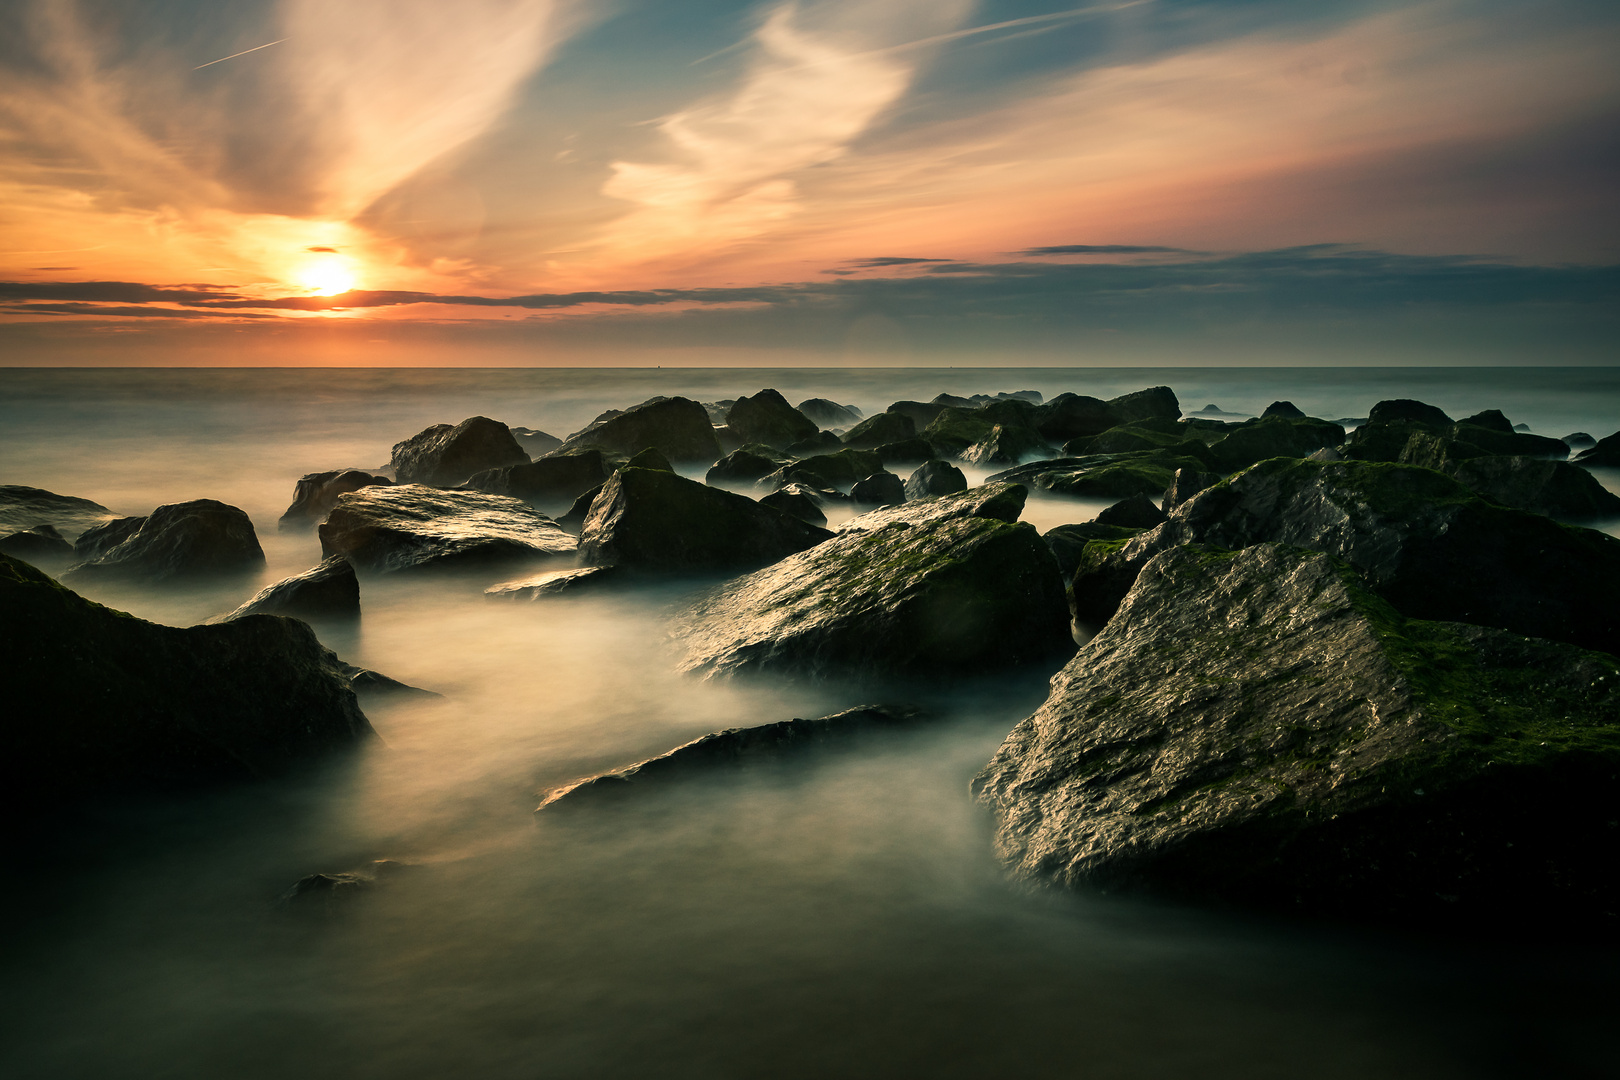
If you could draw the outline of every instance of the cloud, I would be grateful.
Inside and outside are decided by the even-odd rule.
[[[1153,253],[1187,253],[1185,249],[1161,246],[1125,245],[1090,245],[1070,244],[1029,248],[1015,253],[1022,256],[1056,256],[1076,254],[1130,254]]]
[[[950,263],[957,260],[942,258],[888,257],[864,258],[845,260],[850,265],[862,268],[879,268],[920,264]]]

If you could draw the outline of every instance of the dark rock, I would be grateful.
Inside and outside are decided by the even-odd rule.
[[[0,756],[0,792],[16,814],[32,818],[63,801],[135,790],[165,789],[270,776],[355,744],[372,732],[336,659],[301,621],[264,616],[184,629],[153,624],[85,600],[29,565],[0,554],[0,654],[7,658],[7,698],[25,708],[6,725],[7,752]],[[49,722],[26,716],[39,709]]]
[[[1503,433],[1492,429],[1460,423],[1454,426],[1451,433],[1453,438],[1470,444],[1490,454],[1547,458],[1561,461],[1567,459],[1570,448],[1561,440],[1527,433],[1513,432]]]
[[[819,528],[826,528],[827,518],[819,503],[796,484],[791,487],[779,490],[762,497],[759,501],[761,505],[767,506]]]
[[[1405,422],[1436,427],[1449,427],[1453,422],[1449,416],[1437,407],[1411,399],[1392,399],[1378,402],[1370,409],[1367,424],[1383,424]]]
[[[357,619],[360,614],[359,585],[352,566],[341,556],[325,560],[310,570],[267,587],[225,617],[229,620],[257,614],[280,615],[309,620]]]
[[[367,488],[342,496],[318,531],[324,557],[343,556],[360,572],[487,570],[540,561],[573,558],[578,543],[552,520],[517,499],[473,491],[448,491],[415,484]]]
[[[731,408],[736,403],[736,399],[726,399],[718,402],[705,402],[701,404],[714,425],[719,426],[724,425]]]
[[[975,444],[991,435],[996,425],[974,410],[946,406],[923,431],[921,437],[933,447],[936,457],[959,457]]]
[[[803,495],[814,503],[819,508],[824,509],[827,505],[848,504],[851,500],[849,495],[835,489],[818,487],[808,484],[794,482],[784,486],[777,491],[786,495]]]
[[[1151,418],[1143,421],[1121,424],[1087,440],[1073,440],[1064,447],[1065,454],[1115,454],[1157,449],[1174,448],[1183,453],[1192,453],[1202,458],[1215,459],[1207,453],[1207,445],[1181,421]]]
[[[1033,425],[1039,433],[1049,439],[1060,442],[1081,438],[1093,437],[1120,423],[1121,419],[1105,401],[1092,397],[1063,393],[1040,407],[1035,414]]]
[[[1568,521],[1585,521],[1620,518],[1620,497],[1607,490],[1587,471],[1566,461],[1537,458],[1486,455],[1459,462],[1446,471],[1469,489],[1503,505]]]
[[[876,506],[897,505],[905,502],[907,498],[904,481],[896,474],[886,471],[880,471],[856,482],[851,489],[851,498],[854,503],[866,506]]]
[[[985,402],[976,410],[979,416],[988,422],[1011,427],[1021,427],[1033,430],[1033,424],[1039,412],[1038,405],[1021,398],[1002,398]]]
[[[503,583],[485,588],[484,593],[488,599],[530,602],[577,594],[623,583],[627,573],[620,567],[593,566],[554,571],[517,581]]]
[[[1578,464],[1589,467],[1620,468],[1620,431],[1597,441],[1595,445],[1579,453],[1575,459]]]
[[[1138,495],[1121,501],[1106,508],[1098,514],[1095,520],[1100,524],[1118,526],[1135,529],[1143,529],[1155,527],[1166,520],[1166,516],[1159,506],[1144,496]]]
[[[30,530],[39,525],[51,525],[65,539],[72,541],[85,531],[113,520],[115,516],[109,509],[88,499],[59,495],[47,490],[18,485],[0,485],[0,533],[6,534]]]
[[[1160,450],[1064,458],[1034,463],[990,476],[989,481],[1031,482],[1036,486],[1055,494],[1092,499],[1119,499],[1137,495],[1160,496],[1171,486],[1177,470],[1205,471],[1209,469],[1207,448],[1197,443],[1187,443]],[[1190,448],[1200,456],[1189,456],[1184,451]]]
[[[640,468],[673,473],[675,470],[667,458],[654,447],[649,447],[634,455],[626,462],[624,467]]]
[[[1346,459],[1344,455],[1338,447],[1324,447],[1306,455],[1306,460],[1321,462],[1333,462]]]
[[[1162,496],[1161,509],[1167,513],[1173,509],[1220,480],[1220,474],[1189,468],[1179,468],[1174,472],[1172,480]]]
[[[1273,457],[1305,457],[1319,449],[1341,446],[1345,438],[1344,428],[1331,422],[1309,418],[1295,419],[1275,417],[1240,426],[1212,445],[1211,449],[1220,472],[1228,473]]]
[[[713,676],[774,672],[814,679],[838,676],[880,679],[916,676],[951,678],[1004,666],[1049,662],[1073,649],[1062,585],[1052,553],[1032,527],[995,517],[1021,508],[1024,488],[1000,486],[870,512],[821,545],[719,587],[697,604],[678,631],[691,649],[684,669]]]
[[[1014,465],[1033,457],[1049,457],[1054,449],[1043,437],[1032,428],[997,423],[986,436],[962,452],[961,457],[965,462],[982,465]]]
[[[559,453],[538,460],[480,472],[470,478],[466,486],[478,491],[516,498],[549,508],[568,504],[585,492],[601,485],[608,475],[609,465],[601,451],[593,449],[578,449]]]
[[[942,460],[936,459],[926,462],[913,471],[903,487],[907,499],[920,499],[966,491],[968,486],[964,475],[958,468]]]
[[[884,465],[899,464],[922,463],[935,458],[934,448],[927,441],[920,438],[912,438],[896,442],[883,444],[874,450]]]
[[[428,428],[393,447],[391,462],[398,483],[419,483],[448,488],[460,484],[476,473],[528,461],[528,457],[505,425],[486,417],[474,416],[456,425],[441,424]]]
[[[1090,626],[1105,621],[1143,565],[1156,553],[1185,542],[1235,549],[1270,541],[1325,551],[1350,563],[1376,592],[1409,617],[1476,623],[1610,652],[1620,651],[1620,538],[1484,501],[1455,480],[1432,470],[1404,465],[1350,461],[1325,464],[1274,458],[1218,484],[1171,511],[1165,524],[1094,560],[1090,548],[1073,585],[1077,615]]]
[[[858,423],[841,437],[844,444],[850,447],[872,449],[881,445],[900,442],[911,439],[917,435],[917,427],[911,416],[892,411],[877,414]]]
[[[947,407],[974,408],[984,402],[947,393],[942,393],[931,399],[930,403]]]
[[[1518,432],[1526,433],[1531,430],[1529,425],[1526,423],[1513,424],[1513,431]]]
[[[27,530],[0,537],[0,552],[42,568],[52,568],[64,566],[74,558],[74,546],[66,541],[54,527],[48,524],[42,524]]]
[[[762,566],[826,540],[831,534],[754,500],[666,473],[626,467],[613,475],[593,504],[581,534],[579,548],[582,561],[590,565],[623,567],[644,572],[728,572]]]
[[[1590,434],[1583,432],[1576,432],[1564,437],[1562,441],[1573,451],[1583,450],[1596,445],[1596,440]]]
[[[1515,426],[1497,409],[1481,411],[1458,422],[1459,424],[1479,427],[1505,434],[1512,434]]]
[[[564,514],[557,518],[558,525],[567,533],[576,536],[580,534],[591,507],[606,483],[600,484],[588,491],[581,494]]]
[[[304,475],[296,482],[293,502],[279,519],[278,529],[282,531],[297,529],[312,529],[326,516],[340,495],[368,486],[392,484],[388,477],[352,469],[331,471]]]
[[[1106,402],[1110,410],[1118,418],[1117,422],[1127,424],[1152,419],[1180,421],[1181,409],[1175,394],[1169,387],[1158,386],[1117,397]]]
[[[636,763],[624,769],[584,778],[547,793],[538,810],[559,805],[574,806],[630,793],[634,789],[702,776],[716,770],[777,761],[812,749],[841,744],[858,735],[913,726],[927,719],[924,713],[912,707],[861,706],[816,719],[798,719],[746,728],[734,728],[708,734],[656,757]]]
[[[784,447],[814,436],[819,430],[818,425],[792,406],[775,389],[765,389],[750,397],[746,396],[737,400],[727,415],[726,426],[735,434],[746,442],[778,447]]]
[[[943,410],[944,406],[913,401],[902,400],[893,403],[884,411],[903,415],[912,420],[915,430],[920,431],[926,428]]]
[[[734,432],[727,426],[722,425],[713,428],[717,449],[721,455],[728,454],[744,446],[746,442],[741,436]]]
[[[84,550],[96,549],[95,555],[69,568],[64,577],[75,579],[127,577],[153,583],[252,573],[262,568],[266,561],[249,517],[237,507],[206,499],[161,506],[123,532],[121,541],[100,547],[102,540],[110,540],[115,533],[110,524],[105,536],[89,537]]]
[[[561,447],[563,440],[540,430],[523,427],[509,427],[510,432],[522,450],[531,458],[537,458],[553,452]]]
[[[1211,402],[1199,411],[1184,414],[1188,417],[1207,417],[1211,418],[1226,417],[1242,418],[1251,416],[1252,414],[1237,412],[1229,412],[1220,408]]]
[[[365,867],[353,871],[334,873],[314,873],[301,878],[277,897],[277,906],[288,911],[333,918],[347,910],[354,899],[368,893],[408,865],[392,860],[378,860]]]
[[[687,398],[675,397],[653,400],[601,421],[569,437],[563,449],[594,448],[627,457],[654,445],[673,463],[710,462],[722,457],[715,431],[703,406]]]
[[[1143,529],[1118,525],[1105,524],[1094,521],[1083,523],[1057,526],[1045,533],[1043,538],[1052,550],[1064,582],[1071,581],[1082,560],[1082,554],[1087,545],[1094,541],[1117,545],[1121,542],[1138,535]]]
[[[74,555],[76,560],[82,562],[91,561],[114,548],[139,531],[146,519],[142,517],[127,517],[108,521],[85,530],[74,543]]]
[[[835,452],[843,446],[841,438],[830,431],[819,431],[814,435],[791,444],[785,448],[785,453],[794,457],[812,456],[817,454]]]
[[[342,664],[341,669],[348,679],[351,687],[362,702],[383,700],[404,697],[442,698],[440,694],[404,683],[375,671],[348,664]]]
[[[859,423],[864,415],[860,409],[854,406],[842,405],[823,398],[812,398],[800,403],[797,407],[798,411],[822,428],[847,428]]]
[[[1620,666],[1609,656],[1484,628],[1404,619],[1367,591],[1348,568],[1323,555],[1266,543],[1235,554],[1191,546],[1166,551],[1149,562],[1115,619],[1054,678],[1047,703],[1015,728],[973,786],[998,817],[998,854],[1020,876],[1112,889],[1146,888],[1175,895],[1362,918],[1434,919],[1453,925],[1461,914],[1590,916],[1613,910],[1608,866],[1593,854],[1611,847],[1620,748]]]
[[[833,454],[819,455],[789,464],[762,478],[758,483],[766,488],[775,489],[791,483],[800,483],[819,488],[847,488],[858,480],[882,470],[882,461],[875,452],[847,448]]]
[[[1261,415],[1261,419],[1276,418],[1295,420],[1306,419],[1306,414],[1288,401],[1275,401],[1266,408]]]
[[[791,458],[761,444],[753,444],[733,451],[716,462],[707,472],[706,481],[711,484],[722,484],[730,482],[752,482],[791,463]]]

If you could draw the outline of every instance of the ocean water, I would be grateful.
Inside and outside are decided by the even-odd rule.
[[[1549,929],[1443,939],[1028,888],[1005,878],[990,852],[991,823],[968,799],[967,781],[1044,694],[1045,671],[986,677],[955,687],[703,683],[674,673],[680,645],[664,628],[683,587],[538,604],[491,603],[465,581],[364,580],[362,628],[322,635],[345,658],[445,696],[367,708],[381,741],[313,775],[233,792],[99,807],[61,833],[18,836],[4,886],[6,958],[0,981],[0,1075],[22,1077],[582,1077],[615,1076],[1492,1077],[1612,1075],[1617,951]],[[565,436],[603,410],[670,393],[712,400],[775,387],[793,402],[819,395],[874,411],[896,399],[1023,389],[1108,396],[1163,383],[1188,407],[1255,413],[1279,398],[1326,418],[1357,417],[1383,397],[1419,397],[1457,416],[1494,407],[1545,435],[1620,428],[1620,369],[846,369],[0,370],[0,480],[93,499],[124,515],[203,496],[242,506],[254,519],[269,559],[264,584],[318,561],[314,534],[275,531],[301,473],[385,464],[391,445],[428,425],[481,414]],[[583,774],[632,762],[714,729],[817,715],[869,700],[920,701],[939,717],[926,727],[775,768],[728,775],[565,816],[532,814],[542,792]],[[252,589],[163,591],[105,585],[89,596],[153,620],[184,626],[229,611]],[[330,916],[277,909],[274,898],[303,874],[351,870],[384,858],[404,867]],[[1025,516],[1040,528],[1093,517],[1102,504],[1036,498]]]

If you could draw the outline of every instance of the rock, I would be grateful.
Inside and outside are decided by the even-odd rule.
[[[393,447],[391,462],[397,481],[402,484],[417,483],[448,488],[463,483],[470,477],[485,470],[527,462],[529,458],[505,425],[486,417],[474,416],[454,426],[446,424],[434,425]]]
[[[676,471],[666,457],[654,447],[649,447],[634,455],[626,462],[624,467],[640,468],[672,473]]]
[[[1335,447],[1323,447],[1306,456],[1306,460],[1321,462],[1333,462],[1346,459],[1340,449]]]
[[[796,407],[800,413],[822,428],[848,428],[860,423],[864,415],[860,409],[854,406],[842,405],[824,398],[812,398],[800,403]]]
[[[571,535],[577,536],[582,532],[584,523],[595,500],[605,486],[605,482],[580,495],[563,515],[556,519],[559,527]]]
[[[736,399],[727,399],[717,402],[704,402],[702,405],[709,417],[712,424],[719,426],[724,425],[731,407],[736,403]],[[608,418],[604,416],[598,419]]]
[[[896,442],[883,444],[873,451],[885,466],[893,464],[920,464],[936,458],[933,445],[920,438],[912,438]]]
[[[1210,447],[1219,471],[1229,473],[1272,457],[1307,457],[1318,449],[1339,447],[1345,440],[1343,427],[1327,421],[1307,418],[1291,419],[1276,417],[1239,426]]]
[[[886,471],[879,471],[855,483],[851,490],[851,500],[858,505],[871,506],[897,505],[905,502],[907,498],[904,481],[896,474]]]
[[[819,455],[792,463],[764,477],[758,482],[760,486],[775,489],[795,482],[819,488],[843,488],[851,486],[858,480],[882,470],[882,460],[873,452],[847,448],[834,454]]]
[[[578,543],[552,520],[517,499],[473,491],[450,491],[414,484],[367,488],[342,496],[318,531],[324,557],[346,557],[358,572],[369,573],[478,570],[499,569],[519,564],[573,557]]]
[[[1056,526],[1043,535],[1058,564],[1062,580],[1066,583],[1072,579],[1082,560],[1082,554],[1087,545],[1094,541],[1117,545],[1143,532],[1140,528],[1094,522]]]
[[[145,522],[145,517],[127,517],[108,521],[85,530],[74,543],[74,556],[77,561],[83,562],[92,561],[123,542],[138,531]]]
[[[583,493],[604,483],[609,471],[609,465],[601,451],[593,449],[577,449],[558,453],[535,461],[511,465],[474,474],[465,486],[490,494],[508,496],[550,508],[569,504]]]
[[[914,438],[917,433],[917,427],[912,417],[893,411],[877,414],[858,423],[841,437],[844,445],[859,448],[872,449],[881,445],[901,442]]]
[[[760,444],[752,444],[733,451],[714,463],[708,471],[705,478],[708,484],[752,482],[792,463],[792,458]]]
[[[1565,436],[1562,441],[1573,451],[1577,451],[1587,449],[1596,445],[1596,440],[1590,434],[1583,432],[1576,432]]]
[[[1593,855],[1612,846],[1620,746],[1620,667],[1612,657],[1481,627],[1404,619],[1365,589],[1350,569],[1321,554],[1265,543],[1235,554],[1192,546],[1167,550],[1149,561],[1116,618],[1055,677],[1046,704],[1016,727],[974,783],[975,793],[996,812],[998,854],[1020,876],[1109,889],[1146,888],[1179,896],[1357,917],[1455,920],[1461,913],[1590,915],[1613,910],[1608,865]]]
[[[488,599],[531,602],[565,595],[575,595],[581,592],[622,583],[626,576],[623,568],[594,566],[553,571],[516,581],[503,583],[485,588],[484,593]]]
[[[1453,422],[1449,416],[1437,407],[1411,399],[1392,399],[1378,402],[1370,409],[1367,424],[1382,424],[1406,422],[1435,427],[1450,427]]]
[[[1490,454],[1549,458],[1562,461],[1568,457],[1569,448],[1562,440],[1513,431],[1503,432],[1489,428],[1460,422],[1451,429],[1451,436],[1456,440],[1468,443]]]
[[[1051,552],[1031,526],[973,512],[1006,513],[1009,506],[1021,508],[1025,489],[1001,487],[870,512],[826,543],[718,587],[697,604],[676,629],[690,650],[683,669],[713,677],[767,672],[808,678],[849,677],[883,680],[908,677],[955,678],[1007,666],[1052,662],[1073,648],[1062,584]]]
[[[229,620],[256,614],[280,615],[307,620],[332,620],[357,619],[360,614],[359,586],[353,567],[341,556],[325,560],[310,570],[267,587],[225,617]]]
[[[0,552],[42,568],[54,568],[64,566],[74,558],[74,547],[50,524],[41,524],[27,530],[0,537]]]
[[[944,409],[943,405],[902,400],[893,403],[884,411],[903,415],[912,420],[915,430],[920,431],[926,428]]]
[[[567,438],[563,450],[594,448],[627,457],[654,445],[673,463],[712,463],[722,456],[715,431],[703,406],[687,398],[676,397],[653,400],[596,423]]]
[[[1155,527],[1166,520],[1166,515],[1157,505],[1144,496],[1138,495],[1121,501],[1108,507],[1099,513],[1095,520],[1100,524],[1118,526],[1135,529],[1143,529]]]
[[[968,487],[964,474],[956,467],[940,459],[933,459],[918,467],[905,482],[904,491],[906,499],[919,499],[965,491]]]
[[[1092,499],[1119,499],[1137,495],[1160,496],[1172,485],[1176,472],[1183,469],[1200,472],[1209,470],[1207,448],[1197,443],[1185,443],[1161,450],[1062,458],[1036,463],[992,475],[988,481],[1029,482],[1055,494]],[[1181,451],[1189,449],[1203,457],[1188,456]]]
[[[296,482],[293,501],[278,521],[278,530],[311,529],[326,516],[340,495],[368,486],[392,484],[389,478],[359,470],[350,469],[307,474]]]
[[[138,790],[170,789],[272,776],[354,745],[372,734],[336,658],[319,644],[309,626],[295,620],[256,615],[225,624],[176,628],[150,623],[86,600],[24,563],[0,554],[0,654],[7,658],[7,698],[22,707],[6,726],[7,752],[0,756],[0,791],[17,814],[31,820],[61,802]]]
[[[349,680],[350,685],[362,702],[402,697],[418,697],[441,698],[440,694],[404,683],[375,671],[348,664],[342,664],[341,669]]]
[[[762,497],[759,501],[761,505],[767,506],[819,528],[826,528],[827,518],[817,501],[794,484],[793,489],[782,489]]]
[[[971,464],[990,465],[1015,465],[1030,458],[1051,456],[1054,448],[1031,427],[996,424],[986,436],[962,452],[962,460]]]
[[[1261,413],[1261,419],[1278,418],[1292,420],[1301,420],[1307,418],[1305,413],[1288,401],[1274,401]]]
[[[1120,417],[1102,400],[1092,397],[1064,393],[1038,408],[1032,425],[1042,436],[1057,442],[1093,437],[1120,423]]]
[[[1128,424],[1151,419],[1162,419],[1172,421],[1180,421],[1181,409],[1175,394],[1169,387],[1159,386],[1116,397],[1107,402],[1109,409],[1118,419],[1118,423]]]
[[[1597,441],[1595,445],[1583,451],[1576,456],[1575,461],[1579,464],[1587,467],[1620,468],[1620,431]]]
[[[1479,427],[1505,434],[1511,435],[1514,431],[1514,425],[1498,410],[1493,409],[1480,412],[1464,419],[1459,424]]]
[[[814,435],[786,446],[784,453],[792,457],[805,457],[819,454],[837,452],[843,445],[841,438],[830,431],[819,431]]]
[[[1178,453],[1188,453],[1214,461],[1208,450],[1207,444],[1182,422],[1155,418],[1119,425],[1087,440],[1073,440],[1064,447],[1065,454],[1117,454],[1148,450],[1175,448]]]
[[[1212,402],[1199,411],[1184,414],[1188,417],[1207,417],[1211,418],[1226,417],[1249,417],[1253,414],[1237,412],[1229,412],[1222,409]]]
[[[969,408],[974,408],[984,402],[947,393],[942,393],[931,399],[930,403],[948,407]]]
[[[974,410],[949,407],[943,409],[922,432],[922,438],[930,444],[934,451],[934,456],[947,457],[959,457],[975,444],[991,435],[996,425]]]
[[[776,492],[786,495],[803,495],[819,508],[823,509],[829,505],[851,503],[850,495],[834,489],[828,488],[820,488],[807,484],[794,482],[787,484]],[[770,497],[768,494],[761,501]]]
[[[1529,425],[1526,423],[1513,424],[1513,430],[1516,432],[1527,433],[1531,430]]]
[[[72,541],[85,531],[112,521],[116,517],[108,508],[87,499],[61,495],[42,489],[18,485],[0,485],[0,535],[26,531],[40,525],[50,525],[65,539]]]
[[[554,451],[561,447],[563,440],[540,430],[515,426],[508,429],[522,450],[531,458],[538,458]]]
[[[792,406],[775,389],[765,389],[750,397],[738,398],[727,415],[726,426],[744,442],[759,443],[775,447],[784,447],[816,435],[819,429],[818,425]]]
[[[1486,455],[1459,462],[1446,471],[1470,490],[1503,505],[1567,521],[1589,521],[1620,518],[1620,497],[1604,488],[1588,471],[1565,461],[1539,458]]]
[[[126,578],[156,583],[253,573],[264,567],[265,558],[249,518],[242,510],[211,499],[160,506],[145,518],[133,519],[134,524],[123,525],[122,539],[102,547],[99,542],[118,534],[111,522],[103,536],[80,537],[86,551],[95,548],[94,555],[68,569],[64,577],[76,580],[95,578]]]
[[[1161,509],[1166,513],[1173,509],[1220,480],[1220,475],[1194,468],[1177,468],[1174,473],[1170,485],[1165,489],[1161,503]]]
[[[934,497],[869,510],[846,521],[839,531],[848,532],[876,529],[898,522],[919,525],[961,517],[987,518],[1010,523],[1018,521],[1027,500],[1028,490],[1021,485],[1008,483],[989,483],[954,494]]]
[[[301,878],[277,897],[277,906],[290,912],[307,913],[329,918],[336,917],[347,910],[353,899],[368,893],[409,865],[391,860],[377,860],[369,865],[353,871],[334,873],[314,873]]]
[[[819,543],[833,534],[750,499],[671,474],[627,467],[609,479],[584,524],[579,545],[582,562],[597,566],[620,566],[642,572],[667,573],[701,573],[730,572],[762,566]]]
[[[796,719],[746,728],[733,728],[705,735],[663,754],[622,769],[581,779],[547,793],[537,811],[560,805],[572,806],[628,794],[633,790],[710,774],[715,770],[773,762],[814,749],[846,742],[857,735],[910,727],[926,720],[926,715],[917,708],[875,705],[857,707],[815,719]]]
[[[1325,464],[1273,458],[1218,484],[1171,511],[1163,525],[1094,560],[1089,548],[1073,584],[1077,617],[1090,626],[1105,622],[1142,566],[1156,553],[1186,542],[1235,549],[1271,541],[1328,552],[1352,565],[1376,592],[1408,617],[1475,623],[1609,652],[1620,650],[1620,539],[1484,501],[1455,480],[1431,470],[1403,465],[1349,461]]]

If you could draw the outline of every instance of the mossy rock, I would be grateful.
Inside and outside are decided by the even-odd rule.
[[[789,464],[761,478],[760,484],[773,490],[794,483],[803,483],[814,487],[846,489],[861,479],[882,470],[882,460],[875,452],[848,448],[832,454],[818,455]]]
[[[1030,427],[997,423],[989,434],[962,452],[961,459],[969,464],[990,465],[1014,465],[1030,457],[1050,456],[1054,449],[1044,437]]]
[[[911,417],[897,412],[883,412],[870,417],[858,423],[840,438],[844,445],[860,449],[874,449],[884,444],[897,443],[912,439],[917,435],[917,426]]]
[[[939,457],[957,458],[972,446],[991,434],[996,424],[984,418],[977,410],[947,407],[941,410],[931,423],[922,431],[921,436],[933,446]]]
[[[1094,542],[1119,545],[1141,533],[1142,528],[1103,524],[1091,522],[1056,526],[1043,534],[1043,538],[1052,550],[1065,584],[1071,580],[1079,566],[1085,549]]]
[[[732,405],[727,414],[725,425],[734,435],[748,443],[759,443],[775,447],[784,447],[814,436],[819,430],[818,425],[788,403],[780,393],[773,389],[765,389],[752,396],[739,397]]]
[[[1160,497],[1170,486],[1178,469],[1204,471],[1207,465],[1201,458],[1182,455],[1188,444],[1176,444],[1168,449],[1117,455],[1100,455],[1081,467],[1049,471],[1039,475],[1035,481],[1038,486],[1057,494],[1088,498],[1122,499],[1137,495]]]
[[[708,483],[749,482],[757,480],[780,468],[792,463],[791,457],[763,444],[750,444],[733,451],[714,463],[708,471],[705,478]]]
[[[1272,457],[1307,457],[1318,449],[1341,446],[1345,439],[1344,429],[1336,423],[1310,418],[1296,419],[1273,417],[1240,426],[1211,447],[1212,452],[1221,472],[1229,473]]]
[[[563,444],[563,450],[592,448],[627,457],[651,446],[659,449],[670,461],[678,463],[711,463],[721,457],[720,445],[707,411],[701,403],[682,397],[656,398],[621,412],[611,411],[585,429],[570,436]],[[737,434],[739,444],[750,440]]]
[[[1570,449],[1562,440],[1509,430],[1505,432],[1477,424],[1459,423],[1452,428],[1452,438],[1472,445],[1487,453],[1500,455],[1547,458],[1558,460],[1566,460]]]
[[[612,465],[602,451],[591,447],[560,451],[534,461],[484,471],[471,476],[465,486],[478,491],[520,499],[551,511],[566,507],[582,493],[603,483]]]

